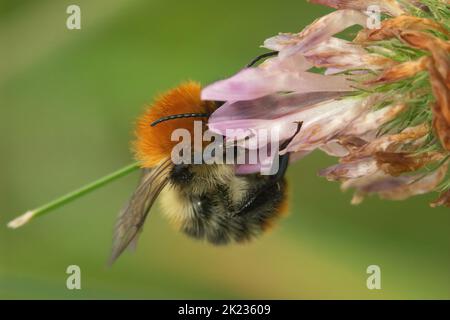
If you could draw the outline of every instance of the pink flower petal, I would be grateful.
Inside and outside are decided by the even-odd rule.
[[[337,38],[332,37],[304,53],[305,58],[315,66],[320,67],[332,68],[339,72],[346,69],[352,69],[361,68],[375,70],[383,68],[391,63],[391,60],[374,54],[369,53],[359,45],[354,43]],[[326,74],[331,74],[333,70],[328,70]]]
[[[320,18],[315,21],[298,34],[289,34],[285,33],[268,39],[265,41],[263,46],[272,50],[280,51],[279,57],[283,59],[298,52],[303,53],[311,49],[322,42],[327,40],[334,35],[353,25],[358,25],[365,26],[367,19],[367,15],[355,10],[348,9],[344,10],[338,10]]]
[[[349,153],[348,149],[343,146],[336,141],[330,141],[322,146],[320,149],[321,150],[327,154],[331,156],[338,157],[343,157],[349,154]]]
[[[326,69],[324,75],[331,75],[345,71],[345,69],[341,68],[337,68],[331,67]]]
[[[235,173],[239,175],[243,175],[255,173],[260,172],[261,168],[261,165],[259,164],[244,164],[240,165],[235,165]]]
[[[302,122],[302,128],[283,153],[288,152],[308,151],[322,146],[340,133],[365,111],[367,107],[361,98],[349,98],[338,100],[333,93],[327,93],[293,94],[267,97],[253,101],[229,103],[220,108],[211,116],[209,124],[210,130],[226,136],[230,135],[229,131],[241,130],[245,132],[254,132],[253,136],[245,141],[245,146],[250,145],[259,148],[270,142],[270,138],[266,143],[260,140],[262,130],[270,131],[275,130],[279,131],[277,137],[280,142],[291,138],[297,128],[297,123]]]
[[[282,61],[278,57],[269,59],[263,64],[256,68],[246,68],[230,78],[213,83],[202,90],[202,100],[235,101],[250,100],[259,98],[277,92],[288,92],[292,91],[300,93],[324,91],[351,91],[350,84],[343,76],[327,77],[323,75],[303,71],[311,67],[302,55],[296,55]]]
[[[387,106],[381,109],[374,111],[369,112],[360,118],[356,121],[352,123],[352,125],[348,127],[344,133],[346,135],[361,136],[369,132],[377,130],[384,124],[393,119],[406,109],[406,105],[401,104],[391,106]]]
[[[371,143],[377,138],[376,134],[380,127],[387,122],[395,118],[397,115],[405,110],[406,106],[401,104],[391,106],[387,106],[379,110],[373,111],[368,108],[366,109],[366,113],[362,114],[337,136],[324,145],[320,149],[329,155],[337,157],[344,157],[348,156],[350,152],[345,143],[349,138],[353,141],[350,145],[354,144],[354,139],[357,138],[361,142],[365,140],[366,144]],[[355,144],[352,148],[354,153]],[[363,156],[367,156],[370,154],[366,154]],[[373,100],[378,101],[378,98]]]
[[[311,150],[324,145],[342,132],[357,119],[360,115],[365,113],[368,106],[362,98],[346,98],[341,100],[333,100],[318,104],[285,119],[282,121],[294,121],[303,121],[302,131],[294,138],[287,148],[288,153],[302,150]]]
[[[215,127],[217,123],[232,120],[258,119],[263,120],[270,120],[279,118],[291,114],[296,113],[305,107],[317,104],[317,103],[341,97],[343,93],[335,92],[312,92],[308,93],[301,93],[279,94],[270,95],[253,100],[232,102],[225,103],[212,114],[209,120],[209,124],[211,129]]]
[[[230,102],[226,103],[213,113],[210,118],[208,125],[211,131],[227,136],[227,130],[240,130],[244,132],[252,131],[255,132],[259,129],[265,129],[270,130],[275,127],[281,127],[279,139],[284,140],[290,138],[295,131],[297,126],[294,119],[298,118],[302,111],[306,110],[319,103],[328,100],[338,98],[342,94],[335,92],[314,92],[310,93],[296,93],[280,95],[272,95],[249,101]]]

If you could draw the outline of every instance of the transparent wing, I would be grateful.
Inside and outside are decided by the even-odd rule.
[[[151,170],[145,169],[139,185],[124,208],[120,213],[115,227],[112,252],[110,260],[110,265],[122,254],[124,250],[137,240],[138,235],[142,229],[144,223],[149,211],[159,194],[168,182],[168,175],[172,164],[169,158]]]

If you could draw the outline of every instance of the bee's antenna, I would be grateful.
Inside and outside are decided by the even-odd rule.
[[[155,126],[160,123],[163,122],[170,120],[178,119],[183,118],[192,118],[196,117],[201,118],[207,118],[211,115],[207,113],[185,113],[183,114],[176,114],[163,117],[162,117],[155,121],[151,123],[152,128],[154,126]]]
[[[168,116],[162,117],[159,119],[155,121],[150,124],[152,127],[155,126],[160,123],[165,121],[183,118],[190,118],[197,117],[201,118],[204,117],[206,118],[210,116],[210,114],[204,113],[187,113],[183,114],[176,114]],[[268,52],[260,55],[253,59],[246,67],[249,68],[256,64],[259,61],[266,58],[279,55],[277,51],[271,51],[273,52]]]
[[[276,51],[272,51],[274,52],[268,52],[260,55],[253,59],[246,67],[249,68],[256,64],[256,63],[262,59],[269,57],[276,56],[278,55],[278,52]]]

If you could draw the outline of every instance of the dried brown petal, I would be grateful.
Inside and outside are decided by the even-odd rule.
[[[407,30],[425,31],[428,30],[436,30],[448,36],[450,35],[450,32],[444,27],[438,23],[430,19],[416,17],[410,16],[403,15],[390,19],[384,20],[381,25],[381,28],[373,30],[367,29],[360,31],[354,41],[356,42],[377,41],[395,37],[401,32]]]
[[[433,127],[443,146],[446,150],[450,151],[450,95],[448,87],[444,83],[444,81],[440,74],[437,70],[434,64],[430,63],[428,68],[430,76],[430,81],[432,88],[436,101],[432,108],[433,112]]]
[[[443,206],[450,207],[450,190],[447,190],[447,191],[440,194],[439,198],[432,202],[430,204],[431,207]]]
[[[356,136],[346,136],[338,139],[339,143],[344,146],[350,149],[357,149],[362,147],[367,144],[367,141]]]
[[[427,33],[420,32],[414,31],[404,31],[399,34],[400,38],[411,46],[418,49],[429,51],[432,55],[434,62],[434,66],[444,80],[444,82],[449,89],[450,87],[450,60],[448,55],[450,52],[450,43],[442,40]],[[428,62],[427,60],[428,65],[432,65]]]
[[[376,160],[377,164],[384,172],[393,176],[397,176],[403,173],[415,171],[421,168],[430,163],[441,160],[444,158],[443,154],[439,152],[427,152],[419,154],[414,154],[403,152],[376,152],[374,156]]]
[[[376,172],[378,169],[376,162],[373,158],[366,158],[360,159],[349,163],[343,163],[339,164],[320,170],[318,174],[320,176],[326,177],[329,181],[343,180],[352,179],[370,175]]]
[[[372,175],[346,181],[342,185],[342,189],[356,188],[355,200],[357,203],[361,202],[364,196],[370,194],[378,194],[382,199],[399,200],[403,200],[415,195],[425,194],[434,190],[445,177],[448,167],[446,163],[436,170],[428,174],[418,174],[414,175],[393,177],[384,173],[378,172]]]
[[[430,64],[428,69],[430,76],[430,81],[432,88],[436,101],[435,107],[433,109],[435,113],[439,113],[446,122],[450,125],[450,93],[448,88],[444,82],[444,80],[438,72],[434,64]]]
[[[392,151],[400,145],[413,141],[425,136],[429,133],[429,128],[427,124],[421,124],[414,127],[409,127],[404,130],[400,133],[396,134],[382,136],[376,139],[342,159],[345,162],[351,162],[355,159],[372,156],[377,152],[386,151]]]
[[[354,122],[344,131],[343,136],[362,136],[368,133],[378,130],[380,126],[395,118],[395,117],[401,113],[406,109],[406,105],[402,103],[389,106],[373,111],[369,112]]]
[[[444,148],[448,151],[450,151],[450,126],[442,116],[440,113],[435,112],[434,115],[433,122],[433,126],[440,141]],[[434,110],[436,109],[435,107]]]
[[[425,50],[432,52],[436,49],[440,49],[444,50],[448,52],[450,51],[450,43],[434,36],[429,33],[419,31],[415,30],[411,30],[405,29],[407,30],[401,30],[398,34],[401,39],[406,42],[413,47],[420,49]]]
[[[408,181],[390,190],[386,190],[378,192],[381,198],[393,200],[403,200],[415,195],[425,194],[434,190],[444,178],[446,174],[447,170],[447,165],[442,165],[440,168],[431,173],[424,176],[414,175],[416,176],[408,176]],[[396,177],[399,179],[404,177]]]
[[[413,76],[417,73],[426,69],[431,58],[427,56],[425,56],[413,61],[406,62],[398,64],[385,70],[380,76],[373,80],[369,81],[365,83],[369,85],[385,82],[393,82]]]

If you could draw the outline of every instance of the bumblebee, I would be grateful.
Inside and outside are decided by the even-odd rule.
[[[178,128],[183,128],[193,133],[195,121],[201,120],[206,129],[208,117],[220,104],[210,101],[202,101],[200,97],[201,87],[198,83],[188,82],[158,97],[153,104],[138,120],[135,131],[134,152],[143,169],[140,183],[129,201],[119,215],[115,228],[111,262],[115,261],[126,248],[135,244],[150,210],[156,199],[160,198],[163,212],[179,230],[191,237],[204,240],[215,245],[227,244],[233,242],[241,243],[249,240],[269,229],[280,216],[287,212],[286,180],[284,176],[288,165],[289,153],[279,157],[279,171],[274,175],[268,176],[257,173],[242,175],[236,175],[234,166],[229,164],[174,164],[171,159],[171,152],[176,142],[171,141],[171,133]]]

